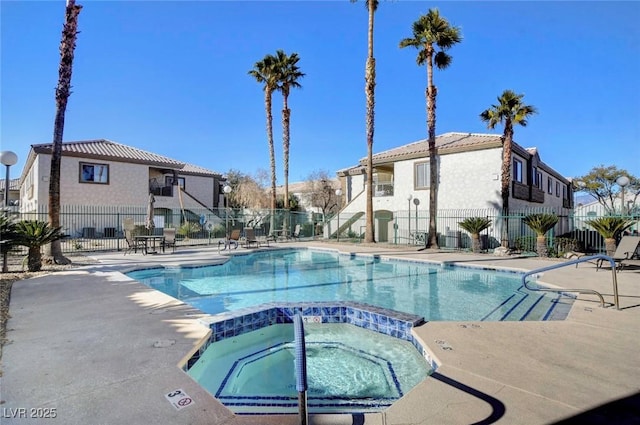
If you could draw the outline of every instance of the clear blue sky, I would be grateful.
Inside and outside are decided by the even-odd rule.
[[[83,1],[72,81],[73,89],[66,112],[65,141],[105,138],[221,172],[234,168],[249,173],[269,168],[262,87],[247,74],[255,62],[278,49],[299,53],[303,88],[292,92],[290,182],[303,180],[315,169],[334,171],[354,164],[366,154],[364,72],[367,44],[367,13],[363,2],[335,1]],[[506,88],[525,94],[524,100],[540,110],[526,128],[516,127],[515,140],[524,147],[537,147],[543,160],[567,177],[582,175],[598,164],[615,165],[640,176],[640,2],[428,2],[383,0],[376,15],[375,54],[377,61],[376,111],[374,153],[427,137],[425,103],[426,68],[415,65],[416,50],[397,48],[400,40],[411,35],[411,24],[431,7],[439,7],[441,14],[463,30],[464,41],[449,51],[454,59],[449,69],[434,73],[439,92],[437,100],[437,132],[490,132],[477,116]],[[21,159],[11,177],[18,176],[31,144],[51,142],[55,110],[54,91],[58,79],[59,48],[65,1],[1,1],[1,150],[14,150]],[[282,184],[281,96],[275,95],[273,112],[278,181]]]

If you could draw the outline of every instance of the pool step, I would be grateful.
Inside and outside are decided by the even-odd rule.
[[[564,294],[554,294],[543,292],[534,292],[525,290],[524,287],[520,287],[515,293],[506,299],[483,317],[481,321],[518,321],[563,320],[570,310],[574,297]]]

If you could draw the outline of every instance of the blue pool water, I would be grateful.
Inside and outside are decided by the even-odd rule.
[[[425,378],[431,370],[411,343],[351,325],[335,324],[305,324],[305,335],[307,351],[308,387],[308,408],[310,413],[333,413],[379,411],[389,406]],[[240,414],[263,413],[296,413],[298,409],[294,359],[293,324],[278,324],[212,343],[187,372],[190,376],[233,411]]]
[[[130,277],[181,300],[207,313],[214,314],[232,311],[269,302],[328,301],[354,301],[421,316],[428,321],[504,321],[565,319],[574,297],[554,293],[532,292],[522,286],[520,274],[488,270],[448,266],[419,262],[381,259],[370,256],[342,255],[335,252],[301,249],[256,252],[248,255],[232,256],[226,264],[202,267],[162,268],[141,270],[128,273]]]

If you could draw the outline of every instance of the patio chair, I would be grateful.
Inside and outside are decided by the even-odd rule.
[[[244,244],[245,248],[250,248],[254,244],[256,248],[260,248],[260,244],[255,235],[255,230],[252,228],[245,228],[245,242]]]
[[[172,252],[175,253],[176,245],[176,229],[174,228],[163,228],[163,233],[164,239],[162,243],[162,249],[164,253],[165,249],[169,247],[172,248]]]
[[[224,246],[223,250],[228,248],[229,250],[233,245],[234,249],[237,249],[240,237],[240,229],[233,229],[230,234],[229,237],[224,240],[222,240],[218,241],[218,251],[220,251],[220,248],[223,244]]]
[[[146,254],[146,247],[143,241],[137,240],[134,236],[132,230],[125,228],[124,230],[125,238],[127,245],[125,249],[124,254],[125,255],[132,252],[136,253],[139,248],[145,256]]]
[[[301,228],[300,224],[296,224],[294,230],[294,231],[292,234],[292,239],[300,241],[300,236]]]
[[[640,236],[623,236],[618,245],[612,257],[616,264],[616,267],[619,272],[625,265],[640,265],[640,260],[633,258],[640,243]],[[599,270],[606,261],[601,258],[596,266],[596,270]]]

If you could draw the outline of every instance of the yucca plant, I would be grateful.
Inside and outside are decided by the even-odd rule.
[[[555,214],[541,213],[531,214],[523,218],[523,222],[535,232],[537,236],[536,241],[536,251],[539,257],[548,257],[547,239],[546,236],[547,232],[553,228],[558,223],[558,218]]]
[[[585,223],[590,226],[600,234],[604,238],[606,254],[609,256],[613,256],[616,250],[616,240],[619,235],[634,224],[632,220],[617,216],[605,216],[585,221]]]
[[[33,220],[24,220],[16,223],[17,242],[16,245],[24,246],[28,248],[28,257],[27,261],[28,271],[33,272],[40,271],[42,264],[42,258],[41,247],[54,241],[63,238],[64,234],[61,231],[61,227],[51,228],[48,222]]]
[[[472,249],[474,253],[480,253],[481,251],[480,233],[491,226],[491,219],[484,217],[469,217],[458,223],[460,227],[467,231],[471,234],[472,242]]]

